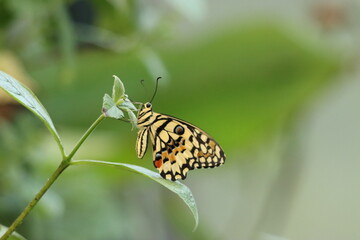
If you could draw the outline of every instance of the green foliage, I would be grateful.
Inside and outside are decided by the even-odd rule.
[[[58,145],[62,155],[65,155],[62,143],[59,134],[58,134],[54,125],[49,115],[44,107],[31,90],[26,87],[18,81],[13,78],[4,72],[0,71],[0,87],[20,103],[27,108],[36,115],[39,119],[43,121],[45,125],[49,130],[54,137]]]
[[[218,140],[232,159],[220,171],[226,171],[227,166],[234,170],[242,160],[238,155],[247,147],[253,148],[274,134],[305,104],[327,86],[340,67],[339,61],[332,54],[334,49],[330,49],[324,40],[320,43],[312,42],[313,32],[296,26],[297,32],[289,31],[289,25],[272,21],[252,23],[246,26],[231,25],[218,31],[215,23],[213,34],[207,34],[203,39],[197,32],[195,45],[191,39],[192,32],[186,32],[187,43],[183,45],[183,38],[176,44],[167,31],[180,12],[187,17],[199,17],[204,9],[194,7],[201,5],[199,0],[190,4],[183,1],[167,1],[171,7],[166,4],[157,5],[136,1],[101,1],[91,1],[95,6],[97,18],[94,26],[71,26],[65,10],[70,1],[46,1],[0,0],[1,47],[10,49],[21,59],[41,90],[39,94],[52,118],[61,131],[63,141],[68,142],[100,112],[102,93],[108,91],[108,81],[100,81],[112,73],[120,75],[125,82],[132,99],[139,101],[147,101],[149,92],[143,92],[138,80],[143,79],[150,85],[155,76],[163,76],[164,80],[155,99],[154,110],[185,119],[203,128]],[[160,240],[161,231],[167,231],[162,236],[184,234],[190,222],[176,214],[168,219],[163,216],[156,203],[166,203],[166,210],[181,211],[177,204],[167,204],[170,197],[163,192],[154,193],[154,188],[143,190],[143,183],[136,184],[137,179],[127,172],[117,175],[107,168],[88,171],[83,167],[80,174],[69,174],[55,186],[56,193],[61,193],[57,200],[72,210],[52,217],[41,215],[33,221],[25,221],[31,235],[39,230],[38,225],[44,226],[43,235],[33,239],[101,239],[103,234],[110,239],[121,233],[124,239],[132,239],[139,228],[150,228],[143,233]],[[135,133],[128,131],[128,126],[117,121],[107,121],[81,149],[86,155],[99,154],[102,160],[128,162],[137,161],[134,152]],[[47,160],[53,158],[46,136],[30,122],[25,123],[21,115],[22,127],[12,126],[14,141],[6,139],[16,157],[18,146],[25,141],[39,144],[26,156],[31,165],[22,168],[27,178],[35,181],[20,186],[27,191],[30,186],[36,189],[38,181],[46,179],[53,162]],[[114,95],[106,97],[107,108],[115,110],[108,115],[118,117],[126,112],[130,121],[135,122],[136,118],[129,102],[123,102],[124,109],[118,108]],[[196,239],[216,239],[213,234],[217,229],[206,228],[206,220],[197,233]],[[37,137],[24,138],[18,132],[26,128],[37,133]],[[97,47],[75,51],[75,41]],[[147,161],[138,163],[153,168],[150,156]],[[9,199],[19,196],[20,191],[12,181],[16,189]],[[17,173],[12,176],[19,183],[24,179]],[[136,196],[140,192],[146,196],[144,203]],[[7,149],[2,147],[2,159],[8,160],[5,154]],[[156,198],[147,208],[148,196]],[[96,211],[96,219],[93,218],[95,210],[100,204],[105,208]],[[207,202],[217,201],[206,197],[207,188],[203,192]],[[10,170],[17,161],[7,161]],[[202,175],[206,182],[214,175]],[[206,210],[216,216],[218,209]],[[11,129],[3,125],[7,129],[0,134],[5,135]],[[132,215],[135,219],[130,227],[129,220]],[[8,195],[7,189],[2,188],[0,192]],[[184,235],[183,239],[190,239],[192,235]],[[228,184],[229,191],[229,198],[233,190]],[[111,51],[97,51],[99,47]],[[49,201],[52,206],[61,204]],[[33,173],[34,168],[43,169]],[[92,199],[84,197],[91,193]],[[14,212],[21,210],[13,206]],[[140,186],[134,193],[133,187]],[[163,72],[160,66],[167,66]],[[92,219],[90,223],[82,219]],[[217,190],[211,185],[212,192]],[[130,229],[135,229],[131,236]]]
[[[118,108],[116,104],[111,97],[107,94],[105,94],[103,100],[103,106],[102,111],[106,117],[114,118],[116,119],[120,119],[124,117],[124,113]]]
[[[173,182],[163,179],[159,174],[142,167],[130,164],[118,163],[101,161],[93,160],[75,160],[70,163],[74,165],[85,164],[93,164],[106,165],[124,169],[143,175],[162,185],[175,193],[182,199],[189,208],[194,216],[195,222],[194,230],[197,228],[199,219],[198,212],[194,198],[190,189],[185,185],[178,181]]]
[[[123,111],[127,112],[129,119],[128,121],[131,123],[133,128],[136,128],[136,121],[137,123],[136,117],[133,111],[137,111],[136,107],[133,104],[128,98],[128,97],[125,93],[125,89],[123,84],[120,79],[116,76],[113,77],[115,78],[114,82],[112,94],[112,98],[107,94],[104,95],[103,100],[103,104],[102,111],[105,116],[110,118],[121,119],[125,116]]]
[[[115,103],[116,103],[123,98],[125,93],[125,89],[123,84],[120,79],[116,76],[114,74],[114,82],[112,94],[112,98]]]
[[[104,116],[100,116],[86,132],[76,145],[69,155],[65,154],[60,138],[51,119],[46,110],[31,90],[26,87],[6,73],[0,72],[0,87],[10,94],[13,98],[33,112],[37,117],[41,119],[55,138],[63,155],[63,159],[59,166],[43,187],[15,221],[9,229],[15,230],[41,198],[44,194],[63,171],[71,164],[79,164],[83,163],[113,166],[124,168],[148,177],[164,186],[178,195],[186,204],[190,209],[195,219],[195,229],[198,223],[198,215],[195,201],[191,192],[184,184],[177,182],[171,182],[164,179],[157,173],[151,171],[144,168],[128,164],[106,162],[102,161],[78,160],[71,160],[85,140],[102,120]],[[126,110],[131,118],[135,118],[132,111],[137,109],[128,99],[123,85],[119,78],[115,77],[113,88],[113,95],[112,99],[107,93],[104,97],[103,110],[105,116],[112,118],[121,119],[124,115],[122,110]],[[5,227],[0,225],[0,232],[2,236],[9,233]],[[20,236],[15,235],[9,239],[21,239]]]
[[[282,25],[271,23],[257,23],[245,26],[235,26],[209,37],[202,42],[192,47],[180,46],[169,49],[159,49],[161,58],[165,61],[170,77],[163,79],[154,102],[154,109],[159,112],[173,115],[191,122],[206,130],[224,145],[231,148],[236,147],[246,148],[254,146],[268,137],[298,109],[308,102],[317,91],[328,84],[342,66],[325,44],[315,42],[304,37],[311,33],[301,31],[295,34]],[[79,68],[77,80],[70,90],[49,90],[52,94],[47,97],[49,109],[56,109],[53,116],[57,121],[74,127],[81,126],[92,115],[96,114],[95,110],[90,109],[87,113],[76,119],[66,118],[67,112],[77,111],[77,107],[84,108],[89,105],[97,104],[96,93],[99,89],[106,89],[105,83],[97,80],[109,72],[120,73],[128,88],[140,90],[131,93],[132,99],[144,102],[149,99],[139,83],[139,79],[145,79],[147,84],[151,84],[152,77],[133,54],[123,58],[113,54],[101,52],[92,52],[78,57]],[[56,77],[57,67],[53,65],[33,72],[33,75],[45,85],[48,78]],[[86,89],[77,106],[63,102],[64,94],[72,100],[80,89]],[[233,121],[237,124],[219,124],[225,121]],[[103,59],[107,64],[99,65],[99,59]],[[67,106],[59,109],[59,105]]]

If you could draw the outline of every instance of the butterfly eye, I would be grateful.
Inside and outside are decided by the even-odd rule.
[[[151,103],[146,103],[145,107],[146,105],[146,108],[151,108],[152,104],[151,106]]]
[[[184,132],[184,128],[182,126],[178,125],[174,128],[174,132],[179,135],[182,135]]]

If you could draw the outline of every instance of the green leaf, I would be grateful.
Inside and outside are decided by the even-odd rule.
[[[1,88],[10,95],[17,101],[27,108],[43,121],[45,125],[53,135],[58,145],[63,156],[65,155],[63,146],[61,140],[51,119],[45,108],[38,99],[33,92],[21,83],[9,75],[1,71],[0,72],[0,88]]]
[[[13,232],[11,236],[7,239],[10,240],[27,240],[19,234],[15,232]],[[0,237],[2,237],[5,232],[6,232],[8,228],[0,224]]]
[[[127,112],[131,125],[132,125],[132,129],[137,128],[137,118],[133,111],[126,107],[121,107],[120,105],[120,109],[121,109]]]
[[[127,111],[128,115],[130,119],[130,123],[132,124],[132,129],[135,128],[137,128],[137,118],[133,112],[134,111],[128,110]]]
[[[103,98],[103,106],[102,110],[103,114],[107,117],[118,119],[120,119],[124,117],[124,113],[118,108],[112,98],[107,94],[105,94]]]
[[[74,165],[85,164],[93,164],[104,165],[121,168],[143,175],[159,183],[170,190],[177,194],[185,203],[191,211],[195,220],[194,231],[197,227],[198,223],[198,212],[195,200],[190,189],[185,185],[178,181],[171,181],[163,179],[158,173],[154,172],[142,167],[134,165],[121,163],[110,162],[94,160],[74,160],[70,163]]]
[[[117,76],[113,75],[114,79],[114,83],[112,93],[112,98],[115,103],[123,97],[125,93],[125,89],[123,84],[119,78]]]
[[[118,106],[120,107],[124,107],[134,111],[137,111],[137,109],[133,104],[128,98],[125,98],[124,102]]]

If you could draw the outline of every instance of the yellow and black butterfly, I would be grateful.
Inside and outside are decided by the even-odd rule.
[[[148,140],[150,137],[153,147],[153,156],[154,166],[158,169],[161,176],[166,179],[174,181],[178,179],[185,179],[188,171],[197,168],[213,168],[222,165],[225,161],[226,156],[219,144],[215,140],[202,130],[192,124],[168,115],[153,112],[152,108],[152,104],[149,102],[142,105],[138,114],[137,121],[137,125],[139,129],[136,145],[136,150],[138,158],[142,158],[147,150]]]

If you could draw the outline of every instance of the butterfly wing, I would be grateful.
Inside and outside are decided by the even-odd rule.
[[[192,124],[168,115],[158,114],[155,121],[153,123],[149,128],[149,134],[153,143],[153,153],[154,165],[159,171],[162,177],[170,180],[185,179],[188,171],[197,168],[211,168],[219,166],[224,163],[226,157],[224,152],[218,143],[206,133]]]
[[[136,143],[136,150],[138,158],[142,159],[145,153],[146,153],[148,141],[148,136],[149,130],[147,127],[139,130]]]

